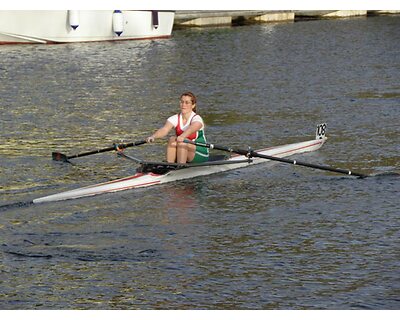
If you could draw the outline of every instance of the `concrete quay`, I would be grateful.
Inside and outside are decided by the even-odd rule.
[[[174,23],[174,27],[178,28],[191,27],[224,26],[222,25],[241,25],[255,23],[282,22],[289,22],[305,20],[328,19],[348,18],[351,17],[387,14],[400,14],[400,10],[388,11],[382,10],[378,11],[356,10],[337,10],[323,11],[319,10],[307,11],[258,11],[254,10],[236,11],[223,11],[199,10],[197,11],[176,11]]]
[[[295,12],[289,11],[214,11],[203,10],[201,11],[176,11],[175,13],[174,26],[181,27],[201,27],[208,26],[246,24],[246,23],[267,22],[294,21]]]
[[[367,10],[338,10],[320,11],[315,10],[317,11],[310,10],[312,11],[295,11],[295,16],[296,20],[309,19],[327,19],[344,18],[362,16],[367,16],[368,12]]]

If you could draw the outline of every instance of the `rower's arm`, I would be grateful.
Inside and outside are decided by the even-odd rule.
[[[194,122],[178,137],[182,138],[182,141],[192,134],[200,130],[202,127],[203,126],[201,122]]]
[[[168,121],[166,121],[165,125],[161,128],[156,131],[151,137],[155,138],[153,139],[161,138],[165,137],[170,131],[173,127],[173,125]]]

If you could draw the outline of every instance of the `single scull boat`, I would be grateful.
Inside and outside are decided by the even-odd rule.
[[[141,164],[137,173],[131,176],[111,181],[72,190],[34,199],[32,203],[39,203],[73,199],[136,188],[152,186],[169,182],[197,177],[245,167],[252,165],[270,161],[271,159],[260,158],[259,156],[271,156],[272,160],[287,157],[296,154],[314,151],[318,149],[325,143],[326,139],[325,134],[326,124],[317,125],[316,138],[313,140],[256,150],[251,152],[260,155],[255,157],[247,155],[234,154],[224,161],[210,161],[200,164],[179,165],[175,164],[145,162],[135,158],[122,154],[120,154]],[[292,164],[296,164],[295,160]]]

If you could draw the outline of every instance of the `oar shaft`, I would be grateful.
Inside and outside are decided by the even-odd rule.
[[[86,156],[110,151],[115,150],[115,147],[110,147],[108,148],[100,149],[92,151],[90,151],[73,155],[67,156],[67,159],[72,159],[74,158]]]
[[[261,154],[250,149],[249,150],[241,149],[236,149],[228,147],[220,146],[214,144],[194,142],[186,139],[185,142],[204,147],[218,150],[225,151],[247,156],[248,157],[257,157],[270,160],[308,167],[338,173],[349,175],[357,176],[363,178],[367,177],[367,175],[355,172],[345,169],[341,169],[335,168],[328,166],[319,165],[300,161],[277,157]]]
[[[274,161],[276,161],[288,163],[295,165],[303,166],[322,170],[343,174],[356,176],[364,178],[367,177],[366,175],[349,170],[345,169],[341,169],[328,166],[320,165],[309,163],[303,162],[301,161],[288,159],[271,156],[265,155],[252,151],[250,151],[250,156],[262,158]]]
[[[138,146],[146,143],[145,139],[140,141],[138,141],[125,144],[114,145],[114,146],[96,150],[81,153],[73,155],[67,156],[61,153],[57,152],[53,152],[52,154],[53,160],[59,161],[59,160],[68,162],[69,158],[70,159],[86,156],[95,154],[100,153],[116,150],[117,146],[121,148],[126,148],[134,146]]]
[[[125,144],[121,144],[115,145],[111,147],[106,148],[82,153],[66,157],[69,159],[86,156],[89,155],[106,152],[116,150],[116,147],[124,148],[124,149],[129,147],[141,145],[146,143],[145,139],[141,141],[131,142],[132,143]]]
[[[240,160],[233,160],[209,161],[198,163],[178,163],[160,162],[156,162],[144,161],[134,157],[127,155],[122,152],[118,152],[119,156],[120,156],[133,161],[139,164],[152,166],[157,166],[174,167],[178,169],[194,167],[206,166],[223,165],[231,164],[246,163],[252,163],[252,159]]]

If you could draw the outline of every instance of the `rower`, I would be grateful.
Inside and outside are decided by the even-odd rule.
[[[180,97],[180,113],[174,115],[168,118],[165,124],[153,134],[146,139],[147,143],[152,143],[157,139],[165,137],[175,127],[175,136],[171,137],[169,140],[166,153],[166,159],[168,163],[199,163],[208,161],[209,157],[209,152],[208,148],[191,144],[184,142],[185,138],[194,142],[206,143],[206,140],[204,132],[204,122],[201,116],[197,112],[197,100],[194,94],[190,92],[185,92]]]

